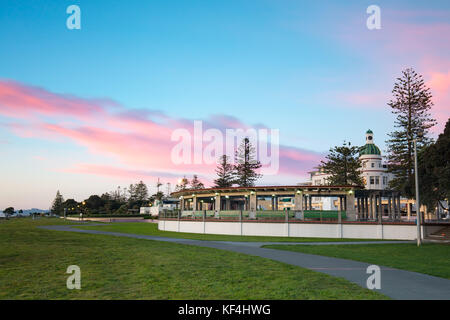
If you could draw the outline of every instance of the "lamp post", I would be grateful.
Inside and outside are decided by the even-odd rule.
[[[413,139],[414,145],[414,151],[415,171],[415,183],[416,203],[416,210],[417,236],[417,246],[421,246],[421,220],[420,209],[419,188],[418,173],[417,152],[417,139]]]

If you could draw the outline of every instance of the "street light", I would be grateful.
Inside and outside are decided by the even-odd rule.
[[[417,151],[417,138],[415,138],[414,140],[413,138],[414,147],[414,151],[415,171],[415,183],[416,203],[416,214],[417,234],[417,246],[421,246],[421,224],[420,226],[421,221],[420,208],[419,189],[418,172]]]
[[[417,223],[417,246],[421,246],[421,232],[420,219],[421,221],[420,212],[420,206],[418,177],[418,173],[417,152],[417,139],[413,139],[414,145],[414,150],[415,170],[415,177],[416,207],[416,212],[417,219],[416,217]]]

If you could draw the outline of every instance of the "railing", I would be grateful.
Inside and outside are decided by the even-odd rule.
[[[281,221],[297,221],[301,220],[314,221],[326,221],[339,220],[339,211],[315,210],[296,211],[292,210],[260,210],[252,212],[245,210],[222,210],[218,211],[210,210],[185,210],[180,212],[179,210],[164,210],[161,215],[161,218],[187,220],[232,220],[253,221],[257,220],[266,221],[272,220]],[[345,211],[340,211],[342,221],[347,217]]]
[[[304,213],[304,217],[305,219],[318,220],[322,221],[325,220],[329,221],[332,220],[339,220],[339,212],[341,216],[341,220],[345,220],[347,218],[346,211],[328,210],[305,210]]]

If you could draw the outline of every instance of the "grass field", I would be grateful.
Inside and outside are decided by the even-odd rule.
[[[345,280],[263,258],[215,249],[146,240],[46,230],[35,228],[39,225],[69,224],[59,219],[42,218],[34,221],[27,218],[0,221],[0,299],[387,299],[383,295],[360,287]],[[67,277],[66,270],[69,265],[78,265],[81,269],[81,290],[70,290],[66,288]]]
[[[285,237],[250,236],[223,235],[209,234],[184,233],[158,230],[158,225],[155,223],[145,223],[139,222],[133,223],[118,223],[95,226],[85,226],[79,227],[80,229],[108,231],[115,232],[139,234],[146,235],[188,239],[218,241],[225,241],[260,242],[320,242],[324,241],[331,242],[362,241],[381,241],[376,239],[350,239],[328,238],[307,238]]]
[[[370,246],[360,245],[337,245],[315,246],[293,245],[268,245],[263,247],[276,249],[300,252],[354,260],[400,269],[422,273],[444,278],[450,279],[450,245],[446,244],[438,244],[426,243],[419,247],[415,244],[371,244]]]

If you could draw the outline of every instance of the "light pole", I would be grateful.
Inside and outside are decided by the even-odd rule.
[[[417,229],[417,246],[421,246],[421,224],[420,226],[421,220],[420,209],[419,188],[418,173],[417,152],[417,139],[413,139],[414,145],[414,150],[415,170],[415,183],[416,203],[416,212],[417,219],[416,217]]]

